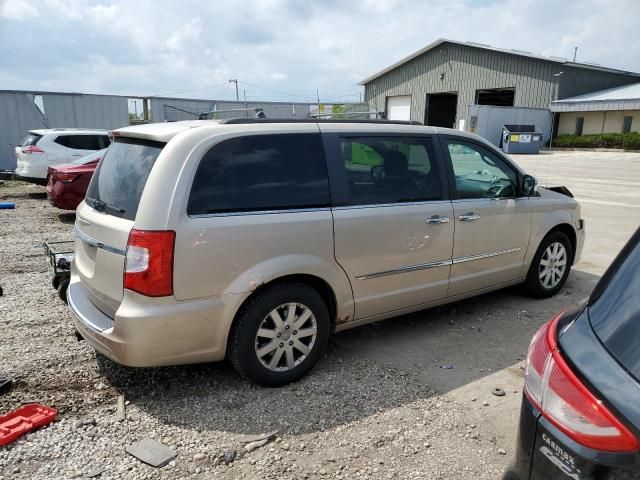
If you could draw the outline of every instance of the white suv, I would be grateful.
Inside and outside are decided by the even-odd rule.
[[[93,152],[108,147],[110,143],[107,130],[73,129],[60,129],[50,129],[30,130],[28,134],[15,149],[17,161],[15,173],[18,178],[35,183],[46,184],[48,166],[60,164],[69,163]]]

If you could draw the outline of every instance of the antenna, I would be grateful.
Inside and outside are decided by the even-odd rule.
[[[577,55],[578,47],[578,46],[575,46],[574,48],[574,52],[573,61],[575,64]]]

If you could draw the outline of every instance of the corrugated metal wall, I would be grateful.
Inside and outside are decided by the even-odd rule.
[[[514,107],[547,108],[555,94],[558,81],[558,99],[607,88],[637,82],[638,78],[624,75],[573,67],[543,60],[455,44],[444,43],[365,85],[365,98],[372,110],[385,111],[386,96],[412,95],[411,120],[425,122],[426,95],[432,93],[458,92],[456,121],[467,118],[468,106],[475,103],[475,94],[477,89],[508,88],[515,87]],[[552,75],[561,71],[565,72],[559,78]]]
[[[11,91],[0,91],[0,170],[13,170],[16,162],[14,148],[25,136],[28,131],[33,129],[70,127],[115,129],[129,124],[128,107],[128,99],[133,97],[66,93]],[[225,110],[245,108],[244,102],[151,97],[150,102],[151,121],[156,122],[198,119],[196,114],[214,110]],[[248,102],[247,107],[252,109],[261,108],[269,118],[307,118],[316,104],[302,103],[270,102]],[[346,104],[348,111],[368,111],[368,103]],[[246,112],[231,112],[218,115],[220,118],[244,117]],[[35,96],[42,96],[44,116],[34,103]],[[253,117],[255,113],[249,111],[249,116]]]
[[[151,119],[155,122],[198,119],[195,114],[216,110],[245,109],[245,102],[225,101],[193,100],[174,98],[151,97]],[[247,102],[246,108],[252,109],[261,108],[268,118],[308,118],[312,104],[306,103],[266,102]],[[220,113],[218,119],[233,118],[246,116],[245,112],[238,112]],[[256,114],[251,110],[248,115],[252,117]]]
[[[249,111],[237,111],[217,114],[217,118],[221,119],[243,117],[255,117],[255,109],[262,109],[267,118],[307,118],[316,105],[308,103],[271,102],[245,102],[206,100],[193,100],[178,98],[151,97],[151,118],[153,122],[188,120],[198,119],[196,114],[215,110],[219,111],[249,108]],[[368,111],[368,104],[364,103],[357,104],[345,104],[348,111],[353,112]]]
[[[0,91],[0,170],[6,169],[11,170],[15,168],[15,155],[14,148],[25,136],[28,130],[46,128],[58,128],[69,127],[114,129],[128,124],[128,110],[126,97],[113,96],[9,91]],[[41,95],[44,108],[44,116],[39,110],[34,103],[36,95]]]

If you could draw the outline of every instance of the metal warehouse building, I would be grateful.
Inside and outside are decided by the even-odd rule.
[[[365,88],[365,99],[372,110],[384,112],[389,119],[418,121],[428,125],[451,127],[474,131],[474,118],[469,118],[469,105],[489,105],[507,107],[523,107],[548,109],[551,101],[638,82],[640,74],[600,66],[595,64],[574,62],[558,57],[546,57],[523,51],[494,48],[484,44],[440,39],[362,81]]]

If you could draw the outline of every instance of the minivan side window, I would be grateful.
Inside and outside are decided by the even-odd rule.
[[[193,215],[238,212],[327,207],[330,203],[328,173],[320,134],[268,134],[237,137],[224,141],[212,147],[203,157],[196,172],[188,202],[187,213]]]
[[[340,137],[339,143],[340,152],[348,181],[348,192],[347,205],[371,205],[439,200],[443,198],[442,182],[431,139],[426,137],[366,136]]]
[[[507,198],[515,196],[517,181],[516,173],[509,165],[496,155],[485,149],[472,143],[447,138],[448,149],[453,168],[458,198],[462,199],[479,198]]]

